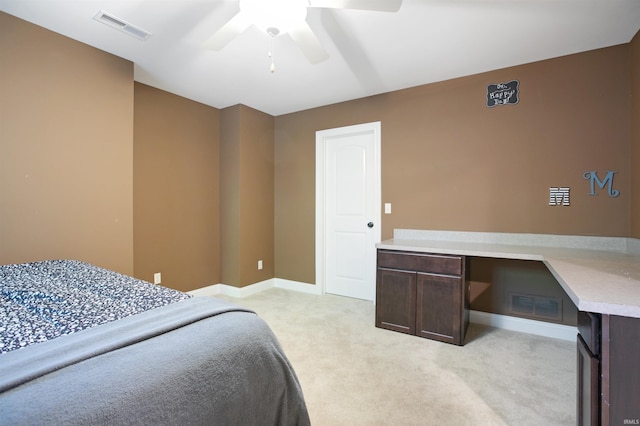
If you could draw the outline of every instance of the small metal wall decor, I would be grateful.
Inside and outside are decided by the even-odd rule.
[[[599,179],[596,171],[588,171],[583,174],[584,179],[589,180],[590,188],[589,195],[597,195],[595,188],[596,184],[600,189],[604,189],[606,184],[609,197],[615,198],[620,195],[620,191],[613,188],[613,182],[614,176],[618,171],[607,171],[604,179],[602,180]]]
[[[549,206],[570,206],[570,187],[549,187]]]
[[[517,104],[519,100],[519,80],[514,80],[507,83],[489,84],[487,87],[487,107],[493,107],[498,105]]]

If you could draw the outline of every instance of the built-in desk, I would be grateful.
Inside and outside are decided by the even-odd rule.
[[[438,254],[541,261],[546,265],[581,313],[582,322],[579,326],[581,334],[589,332],[589,336],[577,336],[578,352],[578,395],[577,424],[640,424],[640,332],[640,240],[631,238],[464,232],[409,230],[394,230],[394,238],[377,244],[378,249]]]

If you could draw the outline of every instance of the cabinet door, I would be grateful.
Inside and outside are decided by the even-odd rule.
[[[640,318],[625,317],[610,315],[601,315],[602,322],[601,391],[602,396],[601,405],[601,425],[619,425],[626,424],[639,425],[640,423]]]
[[[462,326],[464,313],[463,308],[463,278],[441,275],[418,273],[417,280],[416,335],[453,344],[462,345],[463,341],[464,331]]]
[[[599,423],[599,407],[600,403],[599,398],[599,361],[589,350],[582,337],[578,334],[577,339],[577,426],[597,426]]]
[[[382,268],[378,268],[377,273],[376,298],[376,327],[384,328],[400,332],[411,334],[415,334],[416,278],[416,273]]]

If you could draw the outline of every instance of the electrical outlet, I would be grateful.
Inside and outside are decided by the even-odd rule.
[[[263,262],[262,260],[258,260],[258,270],[262,270],[263,268]]]
[[[154,273],[154,284],[161,284],[161,274],[159,271],[158,273]]]

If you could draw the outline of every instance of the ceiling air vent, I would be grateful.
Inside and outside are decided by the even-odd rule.
[[[151,33],[129,23],[112,15],[105,12],[101,10],[94,16],[94,20],[105,24],[111,27],[121,31],[141,40],[147,40],[151,35]]]

